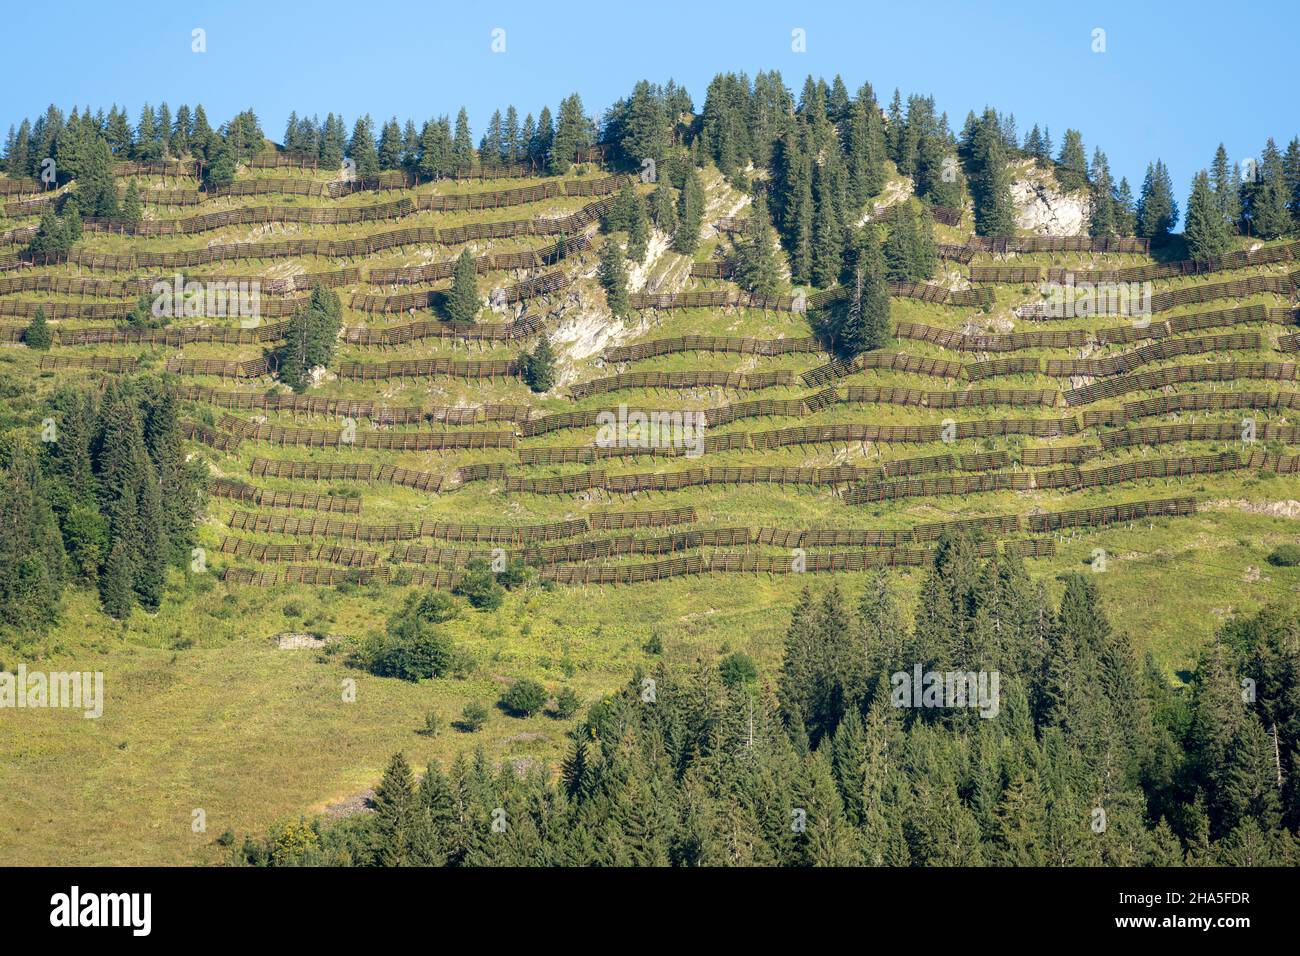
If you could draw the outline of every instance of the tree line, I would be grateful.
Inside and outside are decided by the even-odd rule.
[[[204,471],[187,459],[174,388],[157,378],[111,379],[102,389],[69,386],[59,389],[40,410],[39,421],[16,423],[4,432],[0,446],[4,469],[0,489],[4,518],[0,526],[0,627],[14,635],[38,633],[57,621],[63,587],[69,583],[97,590],[105,612],[125,619],[136,606],[156,611],[164,596],[167,568],[190,563],[195,521],[203,506]]]
[[[1066,574],[1056,601],[1016,557],[981,558],[968,538],[941,541],[910,615],[903,613],[888,571],[870,577],[860,593],[805,590],[790,614],[783,664],[768,683],[742,655],[636,672],[622,689],[587,707],[558,769],[493,766],[482,749],[416,775],[401,753],[393,756],[375,793],[372,811],[335,823],[302,820],[273,828],[263,840],[223,838],[233,862],[258,865],[310,864],[404,866],[775,865],[997,866],[1296,865],[1300,803],[1300,661],[1296,609],[1278,605],[1225,624],[1202,654],[1185,687],[1174,688],[1149,656],[1139,662],[1127,636],[1111,628],[1094,575]],[[999,674],[995,714],[963,706],[918,706],[899,692],[915,670]]]

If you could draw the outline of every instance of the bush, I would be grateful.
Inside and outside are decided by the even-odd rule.
[[[430,711],[426,713],[423,727],[418,732],[422,735],[432,738],[437,736],[441,729],[442,725],[442,719],[436,712]]]
[[[663,647],[662,640],[659,634],[654,632],[644,646],[645,653],[655,655],[659,655],[663,653]]]
[[[727,686],[732,687],[753,683],[758,677],[758,671],[756,666],[748,656],[742,652],[735,652],[722,660],[719,667],[719,672],[722,680]]]
[[[553,712],[556,718],[566,720],[572,718],[578,711],[582,703],[573,689],[566,687],[557,696]]]
[[[1283,544],[1274,549],[1269,555],[1267,559],[1270,564],[1280,567],[1292,567],[1300,565],[1300,546],[1292,544]]]
[[[474,608],[489,611],[500,607],[504,599],[504,590],[486,562],[482,560],[468,562],[464,575],[454,588],[453,593],[465,597]]]
[[[403,607],[390,618],[383,634],[372,636],[350,662],[378,676],[389,676],[414,681],[440,676],[451,670],[456,657],[450,638],[437,627],[454,615],[454,606],[449,609],[445,597],[434,592],[423,596],[410,595]]]
[[[483,703],[475,701],[466,704],[462,711],[462,718],[459,725],[462,730],[473,733],[479,731],[486,722],[488,715],[488,708]]]
[[[531,716],[541,710],[545,704],[547,695],[543,685],[531,679],[523,678],[516,681],[501,697],[500,704],[503,709],[517,717]]]

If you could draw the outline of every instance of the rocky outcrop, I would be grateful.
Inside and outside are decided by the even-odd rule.
[[[1017,227],[1041,236],[1073,236],[1086,234],[1090,220],[1091,200],[1085,191],[1065,193],[1050,174],[1039,170],[1030,162],[1014,168],[1010,191],[1016,210]]]

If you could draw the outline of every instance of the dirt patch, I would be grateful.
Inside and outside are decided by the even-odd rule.
[[[1290,519],[1300,519],[1300,500],[1289,499],[1267,502],[1253,502],[1242,499],[1223,499],[1206,503],[1206,507],[1221,510],[1233,509],[1252,514],[1262,514]]]
[[[325,645],[341,641],[342,637],[338,635],[317,635],[306,633],[298,633],[286,632],[275,636],[273,639],[276,643],[277,648],[281,650],[292,650],[324,647]]]
[[[323,816],[330,819],[337,819],[361,813],[373,811],[373,798],[375,794],[375,789],[367,789],[344,800],[326,806],[322,812]]]

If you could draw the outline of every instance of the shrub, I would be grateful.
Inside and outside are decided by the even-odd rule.
[[[352,658],[351,663],[379,676],[390,676],[412,681],[441,676],[451,670],[455,659],[455,652],[449,637],[439,629],[439,625],[449,619],[446,600],[438,599],[435,592],[424,596],[410,595],[402,608],[389,619],[384,633],[372,636]]]
[[[748,656],[742,652],[735,652],[723,659],[720,664],[719,671],[722,680],[728,687],[734,687],[755,682],[758,677],[758,671],[756,666]]]
[[[1267,559],[1270,564],[1280,567],[1292,567],[1300,565],[1300,546],[1292,544],[1283,544],[1275,548],[1269,555]]]
[[[581,701],[575,691],[571,688],[566,687],[557,695],[553,712],[555,717],[559,719],[570,719],[577,713],[581,705]]]
[[[520,678],[501,697],[500,704],[503,709],[515,716],[522,717],[530,716],[541,710],[545,704],[547,695],[543,686],[536,681],[526,678]]]
[[[464,575],[454,588],[453,593],[465,597],[474,608],[489,611],[500,607],[504,599],[504,590],[486,562],[482,560],[468,562]]]
[[[418,732],[422,735],[432,738],[437,736],[441,729],[442,725],[442,719],[435,711],[430,711],[426,713],[423,727]]]
[[[663,653],[663,647],[662,640],[659,634],[654,632],[644,646],[645,653],[655,655],[659,655]]]
[[[465,705],[462,711],[462,718],[459,725],[466,732],[476,732],[482,728],[488,717],[488,707],[479,701],[471,701]]]

